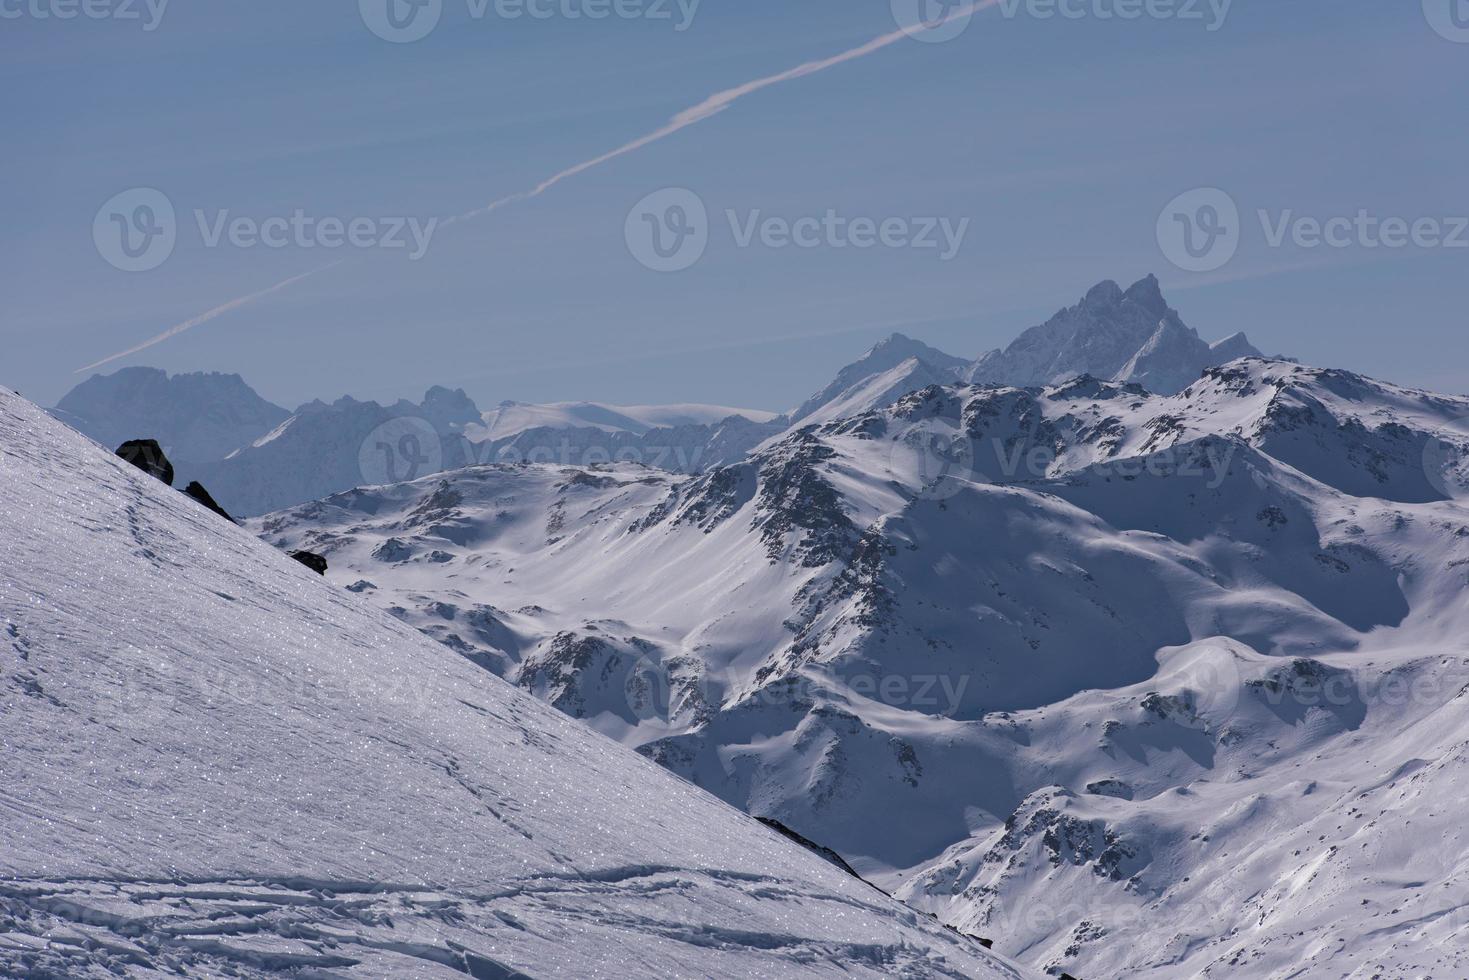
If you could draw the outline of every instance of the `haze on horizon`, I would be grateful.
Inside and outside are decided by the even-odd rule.
[[[83,377],[74,371],[241,297],[260,297],[104,369],[133,365],[239,373],[268,399],[290,406],[315,397],[416,398],[432,383],[465,388],[476,401],[706,402],[782,411],[866,347],[895,329],[963,357],[1002,345],[1106,277],[1125,283],[1155,271],[1184,320],[1210,340],[1244,329],[1261,349],[1445,391],[1469,390],[1459,350],[1467,251],[1454,245],[1381,247],[1352,232],[1345,246],[1270,240],[1279,222],[1351,220],[1452,223],[1462,213],[1463,105],[1469,47],[1439,34],[1417,4],[1225,5],[1223,20],[1143,19],[1053,17],[1012,1],[977,13],[952,40],[902,38],[870,54],[747,96],[684,128],[475,221],[441,223],[648,134],[711,95],[833,56],[894,32],[893,4],[818,2],[795,10],[770,3],[670,5],[671,18],[481,17],[451,0],[433,32],[409,44],[375,37],[352,4],[329,10],[269,0],[244,9],[166,8],[154,27],[113,20],[10,19],[0,37],[8,80],[27,96],[13,105],[11,221],[0,234],[0,255],[14,274],[0,332],[8,353],[3,381],[48,405]],[[318,221],[440,222],[416,261],[403,249],[210,243],[211,228],[241,217],[257,225],[299,213]],[[158,268],[130,273],[110,265],[93,240],[99,207],[129,188],[158,188],[177,211],[175,248]],[[1159,213],[1192,188],[1222,188],[1241,210],[1239,252],[1217,270],[1187,272],[1159,248]],[[687,270],[649,270],[628,242],[636,204],[666,188],[689,188],[707,208],[708,247]],[[780,227],[828,217],[966,226],[958,250],[779,242]],[[279,290],[271,287],[332,263],[329,269]]]

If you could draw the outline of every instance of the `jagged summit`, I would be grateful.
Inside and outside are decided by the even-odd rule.
[[[958,381],[1040,388],[1081,376],[1141,384],[1157,394],[1173,394],[1198,378],[1205,367],[1260,353],[1241,332],[1211,345],[1203,341],[1166,302],[1157,276],[1148,275],[1124,290],[1115,280],[1104,280],[1090,288],[1076,305],[1062,310],[1045,323],[1025,331],[1007,347],[969,362],[895,332],[839,372],[834,380],[790,415],[794,424],[824,421],[881,407],[905,393],[931,384]]]
[[[1156,275],[1149,275],[1124,290],[1114,281],[1106,280],[1091,288],[1077,305],[1060,311],[1046,323],[1026,331],[1004,350],[991,352],[974,363],[966,373],[967,381],[1041,387],[1083,374],[1120,381],[1135,381],[1160,394],[1172,394],[1198,378],[1204,368],[1240,356],[1260,353],[1239,333],[1213,347],[1199,338],[1167,303]]]

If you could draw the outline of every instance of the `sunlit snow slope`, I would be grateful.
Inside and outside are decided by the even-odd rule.
[[[706,794],[508,685],[136,470],[7,391],[0,395],[0,975],[62,978],[162,975],[348,977],[895,976],[1021,977],[970,940],[891,900]]]
[[[1464,977],[1469,966],[1469,863],[1461,813],[1469,782],[1469,434],[1469,403],[1341,372],[1254,358],[1216,367],[1172,397],[1084,377],[1050,389],[932,385],[882,408],[804,427],[691,481],[639,467],[477,467],[412,483],[357,490],[267,517],[256,526],[272,544],[327,552],[333,578],[482,665],[754,814],[772,817],[838,852],[871,879],[1033,966],[1083,977]]]

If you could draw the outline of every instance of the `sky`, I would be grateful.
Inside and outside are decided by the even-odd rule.
[[[1075,301],[1096,281],[1159,275],[1171,304],[1208,340],[1242,330],[1264,351],[1448,392],[1469,392],[1469,197],[1464,176],[1469,150],[1469,0],[998,0],[983,9],[930,6],[928,30],[913,20],[918,0],[540,0],[251,0],[250,4],[83,0],[0,0],[0,64],[7,126],[0,381],[49,406],[90,373],[134,365],[239,373],[264,396],[289,408],[314,398],[418,399],[431,384],[462,387],[485,409],[503,401],[700,402],[780,411],[796,405],[880,338],[897,330],[958,355],[978,356]]]

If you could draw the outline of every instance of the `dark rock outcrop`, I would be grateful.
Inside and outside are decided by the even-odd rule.
[[[853,877],[866,882],[841,855],[826,846],[815,843],[777,820],[766,817],[755,817],[758,821],[793,842],[817,855]]]
[[[188,496],[226,520],[234,524],[234,518],[218,504],[205,488],[198,481],[191,481],[183,492]]]
[[[174,475],[174,468],[157,441],[153,439],[135,439],[124,442],[116,451],[116,455],[166,484],[172,486]]]
[[[321,575],[325,575],[328,568],[328,563],[325,557],[318,554],[302,550],[290,552],[290,557]]]

